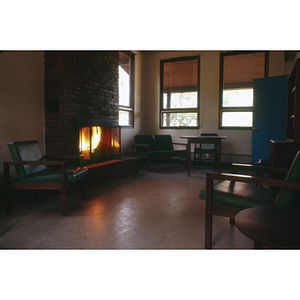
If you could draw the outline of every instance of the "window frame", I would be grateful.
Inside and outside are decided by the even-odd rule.
[[[119,121],[119,111],[124,111],[129,112],[129,125],[119,125],[120,127],[125,128],[134,128],[134,79],[135,67],[135,63],[134,59],[135,57],[135,53],[131,51],[119,51],[118,53],[122,52],[124,54],[130,57],[130,80],[129,84],[130,89],[129,96],[129,106],[123,105],[118,104],[118,123]],[[120,63],[119,62],[118,65],[118,69],[120,65]],[[118,101],[120,96],[119,94]]]
[[[261,52],[265,53],[265,70],[264,74],[265,78],[268,77],[269,59],[269,51],[235,51],[231,52],[220,53],[220,71],[219,94],[219,130],[252,130],[253,125],[248,127],[242,126],[222,126],[222,112],[253,112],[253,106],[241,106],[223,107],[223,85],[224,57],[227,56],[247,54],[256,53],[261,53]],[[240,89],[253,88],[253,84],[247,84],[243,83],[239,85],[234,83],[230,89]]]
[[[160,60],[160,104],[159,125],[160,129],[199,129],[200,123],[199,119],[200,113],[200,55],[193,56],[188,56],[163,59]],[[163,108],[164,83],[164,63],[175,62],[179,61],[192,60],[197,59],[197,89],[196,87],[197,94],[197,108]],[[197,126],[163,126],[163,113],[197,113]],[[169,92],[167,97],[171,97]]]

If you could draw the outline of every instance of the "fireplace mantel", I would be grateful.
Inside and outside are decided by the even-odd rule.
[[[83,126],[94,126],[109,127],[113,127],[120,128],[120,126],[119,125],[115,125],[115,122],[112,120],[94,119],[87,119],[80,118],[76,119],[76,124],[78,127]]]

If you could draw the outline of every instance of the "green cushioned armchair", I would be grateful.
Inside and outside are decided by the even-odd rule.
[[[181,143],[173,143],[171,135],[134,135],[134,142],[132,145],[132,155],[135,156],[146,159],[147,161],[147,171],[151,170],[150,169],[150,159],[168,159],[170,163],[171,159],[172,158],[184,157],[187,163],[187,144]],[[174,145],[179,145],[184,146],[185,149],[181,150],[174,149]]]
[[[6,203],[5,208],[7,214],[10,213],[10,190],[56,190],[61,192],[62,200],[62,215],[67,215],[67,203],[66,199],[67,195],[67,189],[76,184],[81,184],[81,198],[84,199],[84,184],[83,184],[85,176],[88,175],[88,169],[81,166],[71,167],[67,167],[65,159],[76,159],[81,161],[80,156],[60,156],[50,160],[46,160],[42,152],[38,141],[20,141],[7,143],[13,161],[4,162],[4,170],[5,198]],[[14,180],[11,180],[10,168],[11,166],[15,167],[18,178]]]
[[[276,180],[269,177],[265,178],[247,175],[216,173],[206,173],[206,188],[201,190],[199,198],[206,201],[205,232],[205,248],[208,249],[212,248],[212,219],[213,215],[225,216],[231,218],[231,224],[234,224],[234,217],[240,211],[247,208],[259,206],[270,206],[289,207],[297,205],[300,201],[300,150],[296,155],[292,164],[286,176],[286,180]],[[265,167],[251,165],[247,165],[248,168],[260,173],[276,173],[285,172],[288,170]],[[237,164],[233,164],[234,168],[245,167],[245,165]]]

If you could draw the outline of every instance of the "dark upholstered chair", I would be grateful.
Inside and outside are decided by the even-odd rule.
[[[202,162],[202,155],[210,154],[215,155],[215,151],[214,144],[205,144],[202,146],[201,142],[199,147],[198,148],[196,144],[194,150],[194,169],[196,169],[196,164],[198,159],[200,163],[201,166]],[[199,136],[219,136],[215,133],[203,133]],[[214,163],[214,170],[216,173],[216,163]],[[197,159],[197,154],[199,154],[199,156]]]
[[[88,169],[83,167],[69,167],[67,168],[65,160],[58,160],[58,159],[47,161],[43,155],[38,141],[21,141],[17,142],[11,142],[7,144],[13,161],[4,162],[4,171],[5,199],[6,203],[5,208],[7,214],[10,213],[10,195],[11,190],[56,190],[61,192],[62,200],[62,215],[67,215],[67,204],[66,200],[67,194],[67,188],[79,183],[81,184],[81,198],[84,199],[84,190],[83,179],[88,173]],[[11,180],[10,171],[10,166],[15,166],[16,171],[18,178],[15,180]],[[76,158],[80,160],[80,156],[61,156],[60,159],[67,158],[74,160]]]
[[[134,142],[132,145],[132,155],[135,156],[146,159],[147,161],[147,171],[151,170],[150,169],[150,159],[168,159],[170,163],[172,157],[173,158],[184,157],[186,162],[187,154],[187,144],[179,143],[173,143],[171,135],[134,135]],[[173,145],[180,145],[186,148],[183,150],[175,150]]]
[[[300,150],[296,155],[292,164],[286,176],[285,180],[280,180],[247,175],[212,173],[206,173],[206,188],[201,190],[199,198],[206,201],[205,234],[205,248],[209,249],[212,248],[212,219],[213,215],[229,217],[232,221],[237,213],[242,210],[250,207],[263,206],[295,207],[299,205],[300,173]],[[259,172],[279,173],[282,169],[267,167],[262,167],[251,165],[247,165],[249,169]],[[244,167],[240,163],[235,166],[233,163],[233,167]],[[214,180],[217,181],[214,185]],[[268,186],[273,188],[266,188]],[[286,169],[282,170],[286,172]]]

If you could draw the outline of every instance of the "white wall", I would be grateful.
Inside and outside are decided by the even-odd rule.
[[[8,150],[7,143],[11,141],[38,139],[44,152],[44,69],[43,65],[44,61],[44,52],[23,51],[19,52],[15,51],[5,51],[0,54],[0,136],[1,140],[0,147],[0,173],[3,173],[2,166],[4,160],[12,160]]]
[[[222,144],[223,161],[247,162],[251,162],[251,154],[252,130],[218,130],[219,106],[219,83],[220,61],[220,52],[216,51],[151,51],[153,52],[142,53],[143,58],[142,60],[143,66],[142,70],[138,70],[142,75],[140,97],[141,97],[140,110],[137,111],[135,116],[137,120],[141,117],[141,122],[138,123],[140,127],[133,130],[134,134],[127,135],[127,139],[130,135],[133,141],[133,135],[138,133],[143,134],[171,134],[174,142],[187,142],[179,137],[182,135],[199,135],[203,132],[213,132],[229,137]],[[194,130],[185,130],[159,129],[159,122],[160,62],[161,59],[184,56],[198,55],[200,53],[200,129]],[[269,69],[269,76],[275,76],[284,74],[284,52],[276,51],[270,52]],[[131,141],[126,141],[128,146]],[[123,138],[122,143],[125,143]]]

